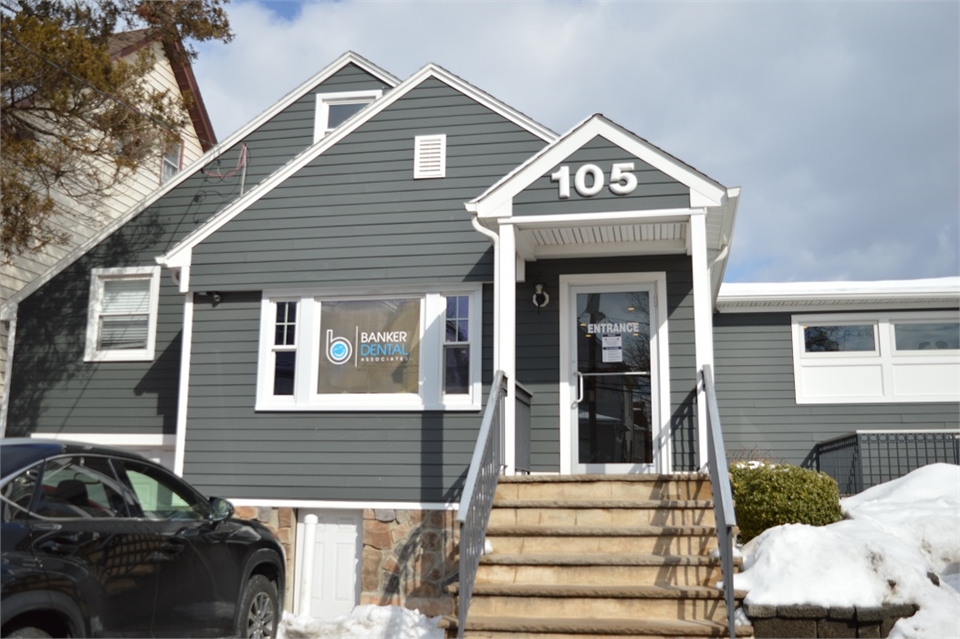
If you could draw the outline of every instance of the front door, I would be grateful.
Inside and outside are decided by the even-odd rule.
[[[656,282],[637,281],[631,283],[571,285],[565,289],[564,311],[567,315],[566,355],[563,359],[567,368],[566,417],[573,473],[625,473],[652,472],[660,468],[659,420],[659,360],[657,350]]]

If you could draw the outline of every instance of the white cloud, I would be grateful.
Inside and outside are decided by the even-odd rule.
[[[790,3],[464,2],[344,2],[302,4],[241,2],[227,6],[236,37],[231,45],[204,45],[195,67],[208,109],[222,139],[350,48],[402,78],[434,61],[560,133],[593,112],[600,112],[727,185],[744,187],[727,278],[732,281],[903,278],[960,274],[960,191],[960,42],[957,4]]]

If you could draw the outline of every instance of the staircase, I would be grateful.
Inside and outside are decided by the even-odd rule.
[[[709,555],[717,544],[708,475],[677,475],[500,476],[485,539],[493,549],[481,558],[464,635],[471,638],[533,636],[539,639],[568,639],[601,636],[609,638],[684,637],[727,637],[726,614],[722,591],[713,587],[721,577],[720,560]],[[752,637],[752,627],[738,628],[737,636]]]

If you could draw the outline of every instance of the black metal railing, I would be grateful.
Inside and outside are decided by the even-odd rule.
[[[502,371],[498,371],[491,387],[476,444],[457,513],[457,520],[460,524],[458,611],[458,637],[462,639],[479,562],[483,552],[486,531],[499,476],[503,470],[505,405],[507,397],[507,379]]]
[[[731,639],[735,639],[735,604],[733,558],[734,530],[736,526],[736,520],[725,452],[711,366],[705,364],[700,374],[707,404],[708,446],[708,461],[717,531],[729,635]]]
[[[532,393],[518,382],[515,382],[515,468],[518,473],[530,474],[531,466],[531,411]]]
[[[960,430],[912,431],[882,431],[864,430],[851,433],[815,444],[816,468],[837,480],[840,495],[847,496],[856,494],[876,485],[901,477],[918,468],[933,463],[945,463],[960,464]]]

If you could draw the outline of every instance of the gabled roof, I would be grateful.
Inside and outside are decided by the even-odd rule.
[[[398,78],[355,53],[348,51],[322,70],[296,88],[226,139],[212,148],[190,165],[186,167],[142,201],[104,227],[101,231],[79,246],[11,297],[0,309],[0,319],[10,319],[12,309],[21,301],[33,293],[71,265],[132,219],[147,209],[175,188],[224,152],[230,149],[272,118],[309,92],[314,87],[350,64],[354,64],[390,86],[395,86],[400,82]]]
[[[782,312],[811,311],[866,310],[882,307],[891,308],[951,308],[960,306],[960,276],[928,279],[872,281],[787,282],[783,283],[723,283],[716,303],[720,312]]]
[[[590,141],[599,136],[620,147],[669,176],[691,188],[691,207],[716,207],[725,204],[729,190],[719,183],[639,136],[627,130],[600,114],[594,114],[575,126],[568,132],[533,156],[469,203],[466,208],[482,217],[493,215],[504,204],[532,184],[553,167]]]
[[[190,265],[192,248],[209,237],[250,206],[320,155],[428,79],[433,78],[445,83],[547,142],[551,142],[557,138],[555,133],[499,100],[435,64],[428,64],[396,87],[392,91],[368,105],[339,127],[324,137],[235,202],[197,228],[166,254],[157,258],[159,264],[174,268]],[[188,278],[181,278],[181,290],[188,290]]]
[[[203,151],[208,151],[217,143],[216,136],[190,63],[180,41],[172,42],[163,39],[161,44],[172,69],[181,93],[185,98],[188,113]],[[107,50],[113,60],[125,58],[160,40],[159,35],[154,34],[148,29],[141,29],[114,34],[108,39]]]

